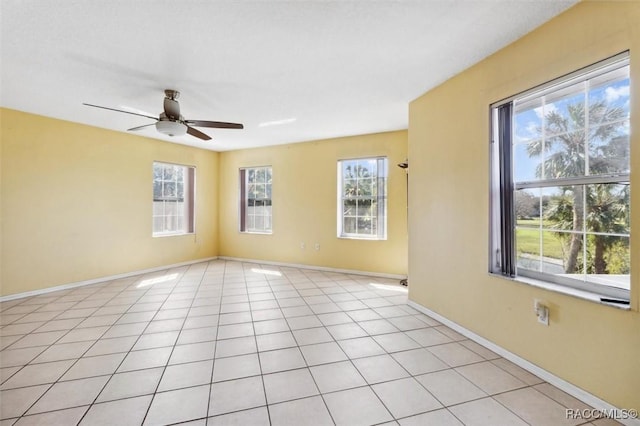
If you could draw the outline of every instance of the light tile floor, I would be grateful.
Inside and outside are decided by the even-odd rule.
[[[392,280],[337,273],[218,260],[159,272],[5,302],[0,305],[0,426],[41,424],[54,425],[158,425],[178,423],[188,425],[431,425],[616,425],[608,418],[589,422],[566,420],[565,409],[584,409],[588,406],[407,305],[407,290]]]

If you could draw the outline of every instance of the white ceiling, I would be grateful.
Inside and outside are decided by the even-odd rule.
[[[172,138],[158,134],[152,125],[137,134],[220,151],[408,128],[408,103],[433,87],[503,47],[574,4],[577,0],[476,0],[285,1],[123,0],[1,0],[1,70],[0,103],[4,107],[119,131],[154,122],[145,118],[82,106],[84,102],[122,109],[130,108],[155,116],[162,111],[163,89],[179,89],[182,113],[186,119],[242,122],[245,130],[204,129],[214,139],[205,143],[188,135]],[[259,124],[283,120],[287,123],[264,126]]]

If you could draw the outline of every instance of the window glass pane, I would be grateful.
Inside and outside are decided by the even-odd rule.
[[[345,217],[343,221],[343,232],[348,234],[352,234],[356,233],[356,218],[354,217]]]
[[[630,164],[629,121],[624,121],[615,123],[594,128],[590,133],[589,146],[589,174],[594,175],[598,174],[627,173],[630,171]]]
[[[372,234],[372,219],[369,217],[358,217],[357,220],[357,233],[360,234]]]
[[[542,161],[542,153],[543,145],[542,140],[534,140],[529,143],[520,143],[513,146],[513,177],[515,182],[524,182],[537,180],[543,178],[541,165]]]
[[[542,135],[542,119],[543,115],[542,106],[542,102],[540,98],[521,104],[515,105],[512,127],[514,134],[514,140],[513,142],[517,144],[530,141],[534,139],[539,139]]]
[[[586,186],[586,228],[588,232],[592,232],[612,234],[629,234],[630,230],[630,215],[629,204],[630,198],[629,185],[607,184],[596,184]]]
[[[516,218],[518,225],[525,226],[540,226],[541,216],[541,193],[540,189],[523,189],[515,191],[514,205]]]
[[[572,231],[581,232],[584,230],[584,187],[580,185],[576,186],[556,187],[545,188],[542,192],[543,194],[542,205],[542,211],[543,227],[549,229]]]
[[[163,183],[160,181],[154,181],[153,186],[153,195],[154,199],[161,199],[163,191],[162,186]]]
[[[585,156],[586,144],[584,130],[566,133],[546,139],[543,150],[543,162],[542,179],[550,179],[580,177],[585,175]]]
[[[542,107],[542,111],[544,127],[544,131],[547,136],[568,134],[583,131],[585,127],[585,87],[583,82],[552,93],[545,97],[545,103]]]

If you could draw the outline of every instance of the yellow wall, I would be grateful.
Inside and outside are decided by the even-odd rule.
[[[0,108],[1,120],[1,236],[1,296],[59,285],[215,256],[217,252],[218,153],[9,110]],[[196,235],[156,238],[152,238],[152,165],[154,160],[196,166]]]
[[[406,159],[407,131],[393,132],[235,151],[221,153],[219,226],[220,230],[220,254],[226,256],[384,273],[407,274],[406,175],[396,164]],[[388,239],[384,241],[337,239],[337,160],[387,155],[389,162],[388,195]],[[239,168],[253,166],[273,166],[273,233],[269,235],[239,233]],[[320,243],[320,250],[316,252],[314,245]],[[305,242],[305,249],[301,249],[301,242]]]
[[[495,102],[625,50],[631,50],[632,110],[632,191],[632,211],[640,212],[640,116],[640,2],[583,2],[504,49],[412,102],[410,106],[409,144],[410,173],[409,270],[411,299],[589,392],[621,408],[640,408],[640,316],[637,309],[640,292],[640,232],[634,233],[632,239],[632,310],[626,311],[543,290],[488,275],[489,123],[489,105]],[[546,327],[537,323],[532,309],[534,298],[546,299],[550,305],[550,326]],[[640,213],[632,218],[632,229],[640,231]]]

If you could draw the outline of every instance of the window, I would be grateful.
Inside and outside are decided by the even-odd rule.
[[[629,75],[628,54],[622,54],[556,81],[492,106],[492,245],[490,267],[492,272],[514,277],[527,277],[585,290],[600,295],[602,300],[624,303],[629,300],[630,276],[630,148]]]
[[[254,233],[272,233],[272,167],[240,168],[240,231]]]
[[[153,236],[181,235],[194,232],[194,211],[195,167],[153,162]]]
[[[387,158],[367,158],[363,159],[342,160],[338,162],[338,237],[385,240],[386,236]]]

